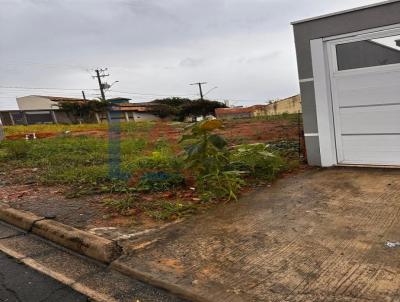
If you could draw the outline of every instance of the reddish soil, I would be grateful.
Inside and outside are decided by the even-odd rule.
[[[276,121],[254,121],[240,122],[234,121],[225,123],[224,130],[222,130],[222,134],[229,140],[238,140],[242,139],[246,142],[252,142],[250,143],[272,141],[281,139],[294,140],[298,139],[299,135],[299,130],[297,125],[290,121],[284,120],[278,120]]]
[[[297,125],[291,121],[285,120],[268,121],[266,120],[238,120],[234,121],[224,121],[224,129],[218,131],[229,140],[234,143],[242,141],[248,143],[265,142],[283,139],[288,140],[297,140],[299,136],[299,130]],[[183,132],[183,128],[179,127],[173,127],[170,123],[162,122],[157,122],[150,131],[142,130],[135,132],[135,136],[143,137],[152,142],[155,142],[162,137],[172,143],[176,143],[179,139]],[[106,129],[95,129],[97,125],[93,125],[94,129],[92,130],[76,131],[71,132],[71,136],[79,136],[84,135],[102,138],[106,138],[108,134]],[[62,133],[56,132],[36,132],[36,136],[40,139],[62,135]],[[12,140],[25,138],[25,134],[17,134],[13,135],[7,135],[6,138]],[[131,134],[122,134],[128,136]]]

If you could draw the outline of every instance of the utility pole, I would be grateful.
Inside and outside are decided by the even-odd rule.
[[[85,102],[87,101],[85,94],[84,90],[83,92],[82,90],[82,95]]]
[[[200,96],[201,100],[204,100],[202,88],[202,84],[203,85],[207,84],[207,82],[197,82],[199,83],[195,83],[189,84],[193,86],[194,85],[198,85],[200,93]]]
[[[93,77],[96,78],[97,78],[101,94],[101,97],[104,102],[106,100],[105,96],[104,87],[105,89],[105,84],[102,83],[101,78],[108,77],[109,75],[110,74],[105,74],[106,70],[107,72],[107,67],[106,69],[97,69],[95,70],[96,74],[97,75]]]

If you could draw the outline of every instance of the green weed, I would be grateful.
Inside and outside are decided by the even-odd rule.
[[[107,199],[103,201],[103,205],[111,207],[116,210],[121,214],[127,214],[125,213],[134,207],[134,206],[137,202],[135,198],[130,196],[122,196],[121,198],[117,199]]]
[[[172,220],[182,218],[186,216],[194,214],[198,209],[193,205],[184,204],[177,202],[160,201],[153,204],[152,209],[148,210],[147,212],[149,215],[151,217],[158,220]]]
[[[231,152],[231,165],[237,169],[241,171],[246,171],[250,175],[259,178],[264,179],[271,180],[277,176],[285,167],[285,162],[279,155],[275,154],[269,150],[268,145],[262,144],[246,144],[235,147]]]
[[[31,141],[19,140],[14,142],[6,141],[2,142],[1,145],[2,148],[6,158],[14,160],[19,160],[23,159],[27,157],[30,151],[31,147]]]

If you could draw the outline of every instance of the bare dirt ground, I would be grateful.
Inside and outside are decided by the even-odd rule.
[[[123,235],[139,232],[149,228],[156,228],[161,226],[166,222],[147,219],[143,219],[133,220],[131,216],[124,216],[104,206],[102,202],[112,195],[108,194],[82,196],[75,198],[70,198],[66,197],[69,191],[68,187],[60,186],[56,186],[48,187],[30,183],[29,177],[26,179],[27,171],[15,170],[13,177],[23,173],[24,177],[10,180],[10,175],[0,174],[0,203],[6,204],[15,208],[31,212],[43,216],[54,216],[56,220],[77,228],[93,232],[108,238],[115,239]]]
[[[336,168],[325,170],[314,170],[280,180],[270,188],[263,188],[242,198],[240,203],[221,206],[208,213],[168,227],[162,231],[143,236],[130,244],[131,252],[122,262],[146,274],[194,292],[210,301],[368,301],[400,301],[400,248],[389,248],[386,243],[400,241],[400,170]]]

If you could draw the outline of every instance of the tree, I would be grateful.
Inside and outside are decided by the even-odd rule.
[[[152,112],[157,115],[161,117],[166,117],[171,116],[175,117],[180,120],[183,120],[188,117],[195,117],[200,116],[215,115],[215,109],[220,108],[226,108],[225,104],[220,102],[207,100],[193,100],[186,98],[170,97],[172,98],[159,99],[152,101],[160,106],[155,106]]]
[[[64,111],[68,114],[70,114],[74,117],[78,117],[82,121],[91,121],[96,113],[106,112],[108,108],[111,103],[107,101],[99,100],[87,100],[89,101],[75,102],[67,101],[63,101],[59,102],[59,108]]]
[[[220,108],[226,108],[227,106],[223,103],[215,101],[205,100],[195,100],[197,101],[192,101],[182,106],[178,116],[182,119],[192,116],[193,117],[201,116],[206,117],[207,115],[211,115],[215,116],[215,109]]]

